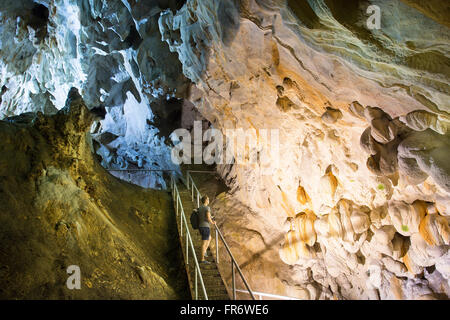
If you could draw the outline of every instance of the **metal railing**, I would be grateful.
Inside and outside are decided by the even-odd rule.
[[[272,294],[260,292],[257,292],[253,291],[254,295],[259,296],[259,300],[264,300],[261,298],[265,297],[272,298],[279,300],[300,300],[300,299],[292,297],[285,296]],[[236,289],[237,292],[244,293],[248,294],[248,291],[240,289]]]
[[[176,180],[175,170],[169,169],[106,169],[109,171],[119,171],[132,172],[139,171],[150,172],[154,171],[171,172],[171,190],[177,217],[180,216],[180,237],[182,242],[183,234],[183,225],[185,229],[186,251],[186,264],[189,265],[189,248],[192,253],[194,261],[195,277],[194,284],[195,300],[198,300],[198,282],[200,282],[201,287],[205,300],[208,300],[208,297],[196,254],[195,255],[195,250],[182,204],[181,198],[176,184]],[[252,291],[240,268],[222,234],[219,228],[215,225],[215,231],[216,235],[215,239],[216,249],[216,261],[219,265],[219,237],[224,245],[231,259],[232,279],[232,289],[233,299],[236,300],[236,292],[249,294],[253,300],[256,300],[255,295],[259,296],[259,300],[262,300],[262,297],[266,297],[284,300],[300,300],[296,298],[272,294]],[[186,182],[188,190],[191,190],[192,201],[194,201],[194,190],[196,194],[197,207],[199,207],[201,194],[194,182],[190,173],[202,173],[215,174],[215,171],[206,171],[188,170]],[[235,270],[237,270],[247,290],[237,289],[235,281]]]
[[[172,174],[177,170],[171,169],[107,169],[107,171],[112,172],[124,172],[128,173],[128,182],[131,182],[131,172],[169,172]]]
[[[173,171],[177,171],[173,169],[142,169],[138,168],[136,169],[106,169],[109,171],[127,171],[131,172],[136,171],[144,171],[148,172],[155,171],[164,171],[162,172],[168,171],[172,172]]]
[[[236,300],[236,291],[237,293],[236,284],[236,276],[235,271],[237,270],[240,277],[244,284],[247,289],[247,293],[250,295],[253,300],[256,300],[254,295],[247,281],[240,268],[231,251],[220,230],[216,224],[215,227],[215,231],[216,235],[215,239],[216,243],[216,261],[219,265],[219,248],[218,244],[219,237],[222,242],[225,248],[230,257],[231,261],[232,287],[232,296],[233,300]],[[197,173],[216,173],[209,171],[191,171],[187,170],[187,187],[191,192],[192,201],[194,201],[194,189],[196,193],[197,207],[199,207],[200,202],[201,194],[194,182],[190,173],[192,172]]]
[[[194,262],[194,269],[195,277],[194,284],[195,300],[198,300],[198,282],[199,280],[202,289],[205,300],[208,300],[208,298],[205,286],[199,265],[196,254],[191,235],[189,229],[187,221],[182,204],[182,203],[174,175],[171,175],[171,185],[172,195],[174,202],[174,206],[176,209],[176,216],[180,215],[180,237],[182,242],[183,234],[183,225],[185,228],[186,252],[186,264],[189,265],[189,248],[192,254]]]

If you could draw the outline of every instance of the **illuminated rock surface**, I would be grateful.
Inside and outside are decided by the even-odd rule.
[[[0,138],[3,142],[0,148],[2,155],[0,159],[0,238],[2,245],[0,256],[0,298],[5,299],[164,299],[189,298],[182,258],[179,248],[174,217],[170,195],[163,191],[147,190],[121,181],[107,173],[94,159],[89,141],[86,135],[92,122],[93,117],[76,91],[71,92],[72,99],[68,99],[68,105],[53,116],[45,116],[41,113],[18,116],[0,122]],[[66,269],[72,265],[79,265],[81,273],[81,290],[69,290],[66,286],[67,274]]]
[[[228,128],[280,129],[279,164],[273,174],[263,175],[260,167],[253,165],[222,165],[217,169],[231,189],[230,194],[219,198],[214,207],[221,225],[255,290],[312,299],[413,299],[448,296],[450,292],[448,268],[448,210],[450,171],[447,160],[450,154],[449,117],[449,28],[441,14],[450,12],[448,4],[435,1],[426,6],[419,1],[287,1],[292,10],[287,9],[284,1],[215,1],[191,0],[174,15],[168,10],[160,18],[161,36],[179,56],[185,75],[195,83],[195,96],[191,99],[206,119],[223,132]],[[381,30],[368,30],[366,9],[371,4],[379,5],[382,15]],[[279,247],[280,261],[274,256]],[[282,268],[283,263],[290,265],[291,269]]]
[[[73,86],[79,88],[89,108],[106,107],[106,117],[91,128],[103,166],[113,167],[176,168],[170,161],[167,135],[179,125],[180,98],[187,98],[182,104],[183,111],[194,108],[216,128],[224,132],[231,128],[280,130],[279,156],[275,171],[267,174],[257,165],[218,165],[217,170],[230,189],[211,204],[226,238],[254,290],[309,299],[419,299],[444,298],[450,295],[449,221],[450,213],[450,111],[449,96],[450,60],[449,5],[444,1],[397,0],[393,1],[301,0],[187,0],[185,4],[175,1],[41,1],[48,9],[48,24],[44,27],[45,9],[17,20],[19,1],[10,1],[2,12],[2,46],[0,58],[2,94],[1,111],[4,117],[31,111],[54,113],[63,106],[67,91]],[[381,29],[368,30],[366,23],[368,5],[378,5],[381,10]],[[23,1],[24,12],[33,12],[31,1]],[[160,178],[152,187],[165,187]]]
[[[98,107],[106,108],[106,118],[93,124],[91,130],[96,135],[107,133],[114,134],[117,138],[101,144],[94,143],[95,150],[102,158],[104,166],[115,169],[134,168],[159,169],[177,169],[170,160],[170,152],[165,140],[164,127],[171,131],[180,125],[176,123],[170,123],[181,107],[181,102],[177,99],[183,96],[187,82],[181,71],[181,66],[176,54],[170,52],[166,43],[162,42],[157,23],[159,15],[163,8],[176,7],[176,1],[142,2],[135,4],[132,10],[120,1],[58,0],[54,1],[8,0],[3,2],[0,11],[1,27],[0,83],[5,89],[0,110],[0,118],[32,111],[40,111],[51,114],[62,108],[70,87],[78,88],[90,109]],[[148,180],[137,180],[138,184],[155,188],[166,188],[161,173],[156,173]],[[157,113],[151,109],[166,111]]]

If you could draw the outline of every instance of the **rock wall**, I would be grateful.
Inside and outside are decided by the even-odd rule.
[[[226,135],[226,130],[235,128],[254,129],[256,134],[262,129],[279,129],[279,151],[272,160],[279,162],[272,174],[266,175],[259,164],[218,165],[218,170],[232,190],[217,199],[213,206],[219,222],[254,290],[311,299],[421,299],[449,297],[449,238],[450,168],[447,160],[450,152],[449,113],[449,28],[441,13],[450,13],[448,4],[435,1],[426,5],[419,1],[283,1],[271,0],[220,1],[190,0],[175,14],[168,10],[162,13],[159,22],[162,37],[179,56],[185,75],[196,85],[191,90],[191,100],[206,119]],[[377,5],[381,10],[381,29],[369,30],[366,25],[368,5]],[[251,147],[246,155],[250,157],[261,150]],[[233,150],[235,158],[242,156]]]
[[[169,8],[175,10],[180,6],[177,1],[141,1],[137,2],[96,0],[46,0],[38,1],[24,0],[16,1],[6,0],[0,10],[1,39],[0,44],[0,86],[2,90],[0,110],[0,118],[28,112],[40,111],[46,114],[52,114],[63,107],[67,93],[72,86],[78,88],[83,96],[89,109],[100,108],[106,111],[106,119],[95,121],[91,129],[97,154],[101,157],[103,166],[114,169],[141,168],[179,170],[171,163],[166,130],[172,131],[180,126],[180,109],[188,81],[181,71],[181,65],[176,54],[170,52],[167,44],[161,40],[157,22],[161,10]],[[164,189],[166,185],[161,172],[155,172],[151,177],[131,179],[136,183],[148,187]]]
[[[2,246],[0,253],[0,299],[189,299],[189,291],[177,235],[175,218],[171,198],[166,192],[141,188],[116,179],[106,172],[94,158],[91,140],[87,134],[95,116],[86,107],[77,90],[72,88],[65,107],[52,116],[45,116],[41,112],[24,114],[0,121],[0,212],[0,239]],[[66,285],[69,275],[66,269],[74,264],[80,268],[81,288],[70,290]]]
[[[178,169],[170,160],[169,134],[173,130],[200,116],[182,114],[194,106],[198,112],[225,135],[227,129],[252,129],[257,140],[263,129],[278,130],[279,144],[266,146],[280,150],[270,159],[274,169],[269,175],[260,165],[220,164],[217,168],[231,190],[214,201],[214,210],[225,235],[255,290],[310,299],[412,299],[449,297],[449,245],[449,126],[449,5],[444,1],[394,0],[257,0],[117,1],[95,0],[7,0],[1,9],[0,110],[2,118],[33,111],[53,114],[63,107],[67,91],[73,86],[79,89],[91,110],[105,116],[104,120],[96,119],[90,130],[94,140],[93,146],[105,167],[116,168]],[[368,7],[374,5],[381,9],[381,29],[367,29]],[[146,186],[165,188],[163,177],[158,174],[149,181],[134,181]],[[262,149],[248,148],[246,156],[227,147],[236,159],[254,157]]]

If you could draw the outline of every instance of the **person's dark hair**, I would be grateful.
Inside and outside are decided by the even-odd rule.
[[[201,199],[201,201],[204,205],[207,201],[208,199],[209,201],[209,197],[208,196],[203,196]]]

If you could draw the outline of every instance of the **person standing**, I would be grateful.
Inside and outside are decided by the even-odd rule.
[[[212,220],[210,207],[208,206],[209,202],[208,196],[202,196],[201,201],[202,205],[198,208],[199,226],[199,231],[202,238],[201,254],[200,263],[209,264],[209,262],[205,258],[206,252],[209,246],[211,240],[211,236],[210,225],[215,225],[215,222]]]

